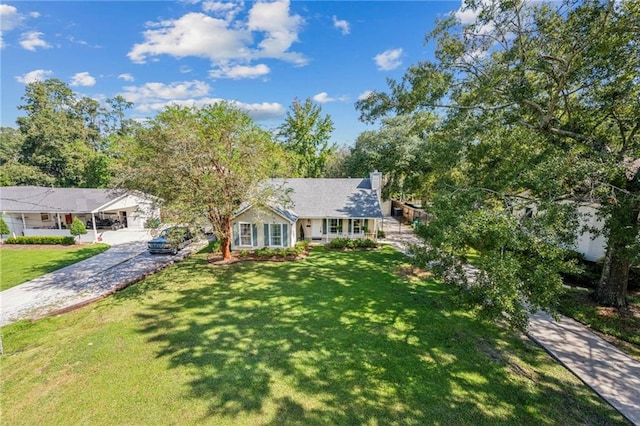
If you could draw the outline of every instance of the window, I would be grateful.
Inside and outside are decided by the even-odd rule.
[[[329,233],[334,234],[338,233],[341,230],[339,226],[339,219],[329,219]]]
[[[362,219],[353,219],[352,226],[352,233],[356,234],[360,234],[362,231]]]
[[[271,224],[270,227],[270,245],[272,246],[276,246],[280,247],[284,244],[282,244],[283,240],[282,235],[283,237],[282,228],[282,224]]]
[[[49,214],[45,213],[41,213],[41,221],[49,221]]]
[[[253,239],[252,224],[248,223],[239,223],[240,237],[240,246],[253,246]]]

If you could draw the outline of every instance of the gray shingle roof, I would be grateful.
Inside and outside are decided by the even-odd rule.
[[[292,178],[290,179],[273,179],[268,182],[276,188],[290,189],[289,196],[291,203],[285,207],[294,212],[296,216],[303,218],[381,218],[382,214],[376,191],[372,189],[370,179],[337,178],[320,178],[314,179]]]
[[[0,187],[0,210],[6,212],[46,212],[53,213],[57,212],[64,213],[88,213],[123,195],[124,192],[106,189],[84,188],[57,188],[30,186],[11,186],[9,187]]]

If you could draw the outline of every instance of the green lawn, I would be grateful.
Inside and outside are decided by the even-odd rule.
[[[4,248],[0,249],[0,291],[7,289],[37,277],[75,263],[103,252],[110,247],[105,244],[94,244],[89,246],[62,248],[57,247],[53,248],[37,248],[25,246],[25,248],[11,249]]]
[[[206,262],[206,254],[199,254],[98,303],[75,312],[31,323],[23,322],[2,328],[5,355],[1,357],[3,423],[15,425],[48,424],[210,424],[214,425],[439,424],[532,424],[626,424],[620,415],[530,341],[477,319],[472,313],[453,308],[451,288],[405,275],[411,269],[403,267],[406,258],[392,249],[361,252],[330,252],[317,247],[306,260],[288,263],[260,262],[211,267]]]

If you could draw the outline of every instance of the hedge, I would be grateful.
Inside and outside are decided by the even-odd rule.
[[[73,245],[75,241],[74,242],[74,237],[70,236],[20,236],[16,237],[11,237],[6,239],[5,242],[7,244],[15,244],[38,245]]]
[[[359,239],[339,238],[335,238],[325,245],[326,247],[332,249],[350,249],[373,248],[377,248],[378,244],[374,241],[370,239]]]

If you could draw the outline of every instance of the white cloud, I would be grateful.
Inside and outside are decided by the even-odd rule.
[[[232,2],[208,1],[204,1],[202,5],[203,11],[208,12],[227,21],[232,21],[236,16],[244,7],[244,3],[240,2],[236,3]]]
[[[367,90],[363,92],[358,96],[358,100],[364,100],[370,97],[373,93],[373,91],[369,90]]]
[[[304,22],[300,15],[291,15],[289,0],[280,0],[268,3],[260,2],[253,3],[245,20],[236,19],[236,13],[245,7],[243,3],[228,4],[212,1],[203,3],[203,9],[212,13],[188,13],[177,19],[147,23],[147,30],[143,33],[144,41],[133,46],[127,55],[133,62],[142,63],[153,57],[167,55],[179,58],[191,56],[205,58],[211,61],[214,70],[236,70],[239,76],[245,73],[248,78],[254,78],[256,73],[261,74],[266,66],[252,65],[252,61],[263,58],[278,59],[301,65],[307,64],[307,59],[301,54],[290,50],[292,44],[298,40],[298,34]]]
[[[225,101],[245,112],[255,120],[270,120],[282,118],[285,114],[285,109],[280,103],[270,103],[266,102],[260,103],[245,103],[234,100],[227,100],[219,98],[213,98],[206,97],[197,99],[185,99],[164,101],[160,101],[142,104],[136,107],[137,112],[150,113],[159,111],[168,106],[174,105],[192,107],[190,106],[200,107]]]
[[[326,103],[340,101],[348,101],[348,96],[330,97],[327,92],[321,92],[315,95],[314,95],[312,99],[316,102],[321,103]]]
[[[350,33],[350,25],[348,21],[344,20],[338,20],[336,16],[335,15],[331,18],[333,19],[334,28],[335,28],[341,31],[343,35],[346,35]]]
[[[124,87],[124,92],[120,93],[126,100],[142,107],[142,105],[147,105],[164,102],[170,100],[172,101],[206,96],[210,92],[210,87],[207,83],[200,81],[194,80],[192,81],[175,82],[168,85],[160,82],[153,82],[147,83],[141,86],[128,86]]]
[[[392,70],[397,68],[403,63],[400,59],[403,52],[403,48],[393,49],[387,50],[377,55],[373,58],[379,70],[386,71]]]
[[[73,75],[71,79],[70,86],[82,86],[89,87],[95,85],[96,79],[87,72],[80,72]]]
[[[26,32],[21,35],[20,45],[27,50],[34,51],[38,48],[48,48],[52,47],[51,45],[41,38],[44,34],[40,32],[34,31],[29,31],[31,32]]]
[[[183,65],[179,68],[179,72],[184,74],[193,72],[191,71],[193,70],[189,67],[185,65]]]
[[[19,14],[17,8],[13,6],[5,4],[0,4],[0,27],[3,32],[12,30],[19,26],[23,20],[23,16]]]
[[[135,79],[132,74],[128,73],[125,73],[118,75],[118,78],[128,82],[133,82]]]
[[[470,25],[477,24],[477,20],[480,13],[481,8],[484,6],[490,6],[492,0],[481,0],[475,9],[471,8],[466,5],[464,0],[461,0],[461,6],[454,14],[459,21],[462,25]],[[491,24],[487,24],[483,25],[479,25],[474,32],[478,34],[485,34],[493,30],[494,26]]]
[[[29,15],[31,18],[38,18],[40,17],[40,13],[36,11],[32,12],[30,12]]]
[[[45,80],[50,77],[54,72],[50,70],[38,69],[27,73],[21,76],[16,76],[16,80],[21,83],[25,84],[29,84],[37,81],[41,81]]]
[[[266,75],[270,72],[270,68],[264,64],[258,64],[254,66],[245,66],[241,65],[230,67],[222,67],[210,71],[209,75],[213,78],[230,78],[234,79],[253,78],[257,78]]]

